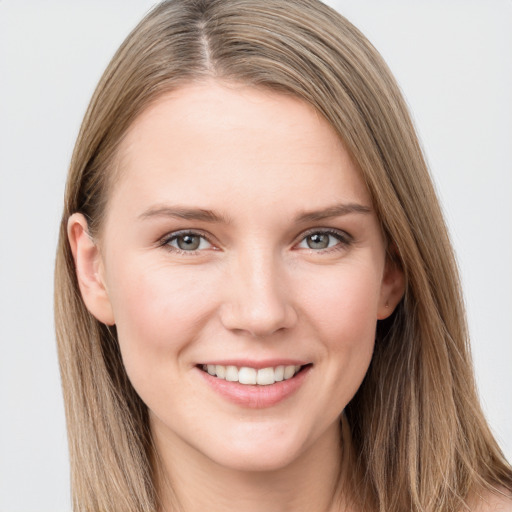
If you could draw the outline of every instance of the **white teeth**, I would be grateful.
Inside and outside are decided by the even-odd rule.
[[[274,378],[276,382],[282,381],[284,378],[284,368],[286,368],[282,365],[275,368]]]
[[[274,384],[275,382],[275,372],[273,368],[270,367],[268,368],[259,369],[257,373],[257,384],[262,385],[267,385]]]
[[[241,367],[238,373],[239,378],[238,379],[241,384],[256,384],[257,382],[257,372],[255,369],[247,367]]]
[[[215,366],[216,370],[216,374],[219,378],[224,379],[225,379],[226,375],[226,367],[221,365],[217,365]]]
[[[233,366],[227,366],[226,369],[225,380],[235,382],[239,380],[239,373],[237,367]]]
[[[248,385],[270,385],[281,381],[290,379],[301,369],[301,365],[280,365],[276,367],[269,367],[257,370],[250,367],[244,367],[238,368],[234,366],[213,365],[210,364],[202,366],[203,370],[218,378],[232,382],[237,382]]]
[[[286,366],[284,369],[284,380],[286,380],[292,377],[295,373],[296,366]]]

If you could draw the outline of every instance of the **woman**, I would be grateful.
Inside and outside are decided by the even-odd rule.
[[[405,104],[387,67],[370,43],[346,20],[322,4],[310,1],[178,1],[160,3],[132,32],[113,59],[96,90],[79,135],[69,174],[56,268],[56,320],[69,432],[74,503],[76,510],[228,510],[242,507],[247,510],[478,510],[511,509],[512,472],[491,435],[479,407],[471,369],[460,286],[444,223]]]

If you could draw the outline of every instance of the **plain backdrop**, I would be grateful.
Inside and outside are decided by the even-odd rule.
[[[0,0],[0,415],[0,512],[57,512],[70,510],[66,436],[53,327],[52,296],[53,264],[66,172],[81,119],[100,75],[121,41],[154,2],[147,0],[89,0],[85,1]],[[328,3],[337,8],[368,36],[393,69],[409,104],[438,189],[458,257],[467,304],[476,372],[482,400],[492,428],[510,459],[512,455],[512,87],[512,0],[372,0],[333,0]]]

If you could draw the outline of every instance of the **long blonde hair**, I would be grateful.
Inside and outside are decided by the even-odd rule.
[[[512,488],[512,471],[499,450],[480,409],[472,371],[464,311],[456,265],[441,212],[418,141],[401,93],[384,61],[363,35],[343,17],[317,0],[175,0],[158,4],[125,40],[102,77],[85,116],[74,151],[68,177],[57,256],[55,279],[55,312],[59,354],[67,417],[71,463],[73,505],[75,511],[155,511],[160,507],[154,484],[154,454],[146,407],[134,391],[125,373],[114,328],[101,324],[87,310],[81,298],[66,232],[68,217],[76,211],[85,214],[92,234],[100,232],[111,186],[115,186],[113,163],[119,143],[134,119],[160,94],[206,77],[217,77],[294,95],[314,106],[340,135],[360,170],[395,256],[406,277],[406,295],[392,316],[378,325],[375,352],[363,384],[345,411],[351,429],[355,465],[349,487],[356,508],[367,511],[462,511],[468,496],[480,489]]]

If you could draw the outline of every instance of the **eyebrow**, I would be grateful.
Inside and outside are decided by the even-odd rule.
[[[194,220],[215,223],[222,223],[229,224],[229,219],[217,214],[211,210],[199,208],[194,208],[178,206],[154,206],[140,214],[138,218],[141,220],[157,217],[168,217],[187,220]]]
[[[157,217],[168,217],[186,220],[193,220],[214,223],[219,223],[230,224],[229,219],[208,209],[184,207],[180,206],[155,206],[148,209],[138,216],[140,220]],[[346,204],[340,204],[331,206],[324,209],[301,213],[295,218],[295,222],[300,223],[312,222],[346,215],[354,213],[364,214],[368,214],[373,211],[370,207],[355,203],[350,203]]]
[[[296,217],[296,223],[312,222],[346,215],[354,213],[363,214],[369,214],[373,211],[370,207],[356,203],[350,203],[346,204],[340,204],[331,206],[324,209],[302,213]]]

